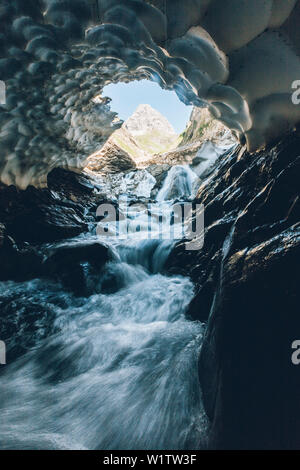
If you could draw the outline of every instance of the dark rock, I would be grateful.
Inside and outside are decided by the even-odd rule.
[[[296,431],[299,412],[299,391],[300,381],[299,372],[291,361],[291,343],[299,337],[300,329],[298,283],[298,266],[300,255],[300,225],[287,230],[273,239],[251,249],[234,254],[225,262],[222,288],[209,320],[209,325],[200,358],[199,368],[204,394],[205,407],[212,421],[211,438],[211,445],[218,448],[259,449],[287,449],[298,448],[299,443]]]
[[[299,183],[300,175],[300,133],[293,133],[269,149],[251,155],[240,147],[219,160],[214,171],[200,188],[197,198],[205,207],[205,242],[201,251],[186,251],[183,242],[177,244],[168,261],[168,272],[190,275],[196,286],[196,295],[189,307],[188,317],[208,323],[199,361],[199,373],[205,408],[211,423],[210,434],[210,446],[214,448],[237,449],[299,449],[298,426],[300,414],[300,373],[298,368],[291,363],[292,342],[300,337],[299,293],[300,229]]]
[[[58,293],[58,286],[53,283],[53,291],[49,293],[49,281],[47,281],[47,293],[45,293],[44,302],[40,302],[40,290],[46,287],[42,283],[42,281],[35,280],[36,284],[36,293],[29,297],[26,294],[26,284],[21,283],[16,286],[7,289],[7,291],[1,295],[0,304],[0,338],[5,341],[8,346],[7,351],[7,362],[11,364],[19,357],[36,347],[43,339],[48,338],[56,332],[60,330],[55,320],[57,317],[57,308],[67,308],[67,305],[63,305],[63,293]]]
[[[0,249],[6,244],[7,240],[6,228],[4,224],[0,223]]]
[[[135,170],[136,168],[136,163],[128,153],[124,150],[120,148],[117,144],[112,141],[108,140],[106,144],[102,148],[100,151],[95,153],[88,158],[86,163],[86,167],[89,171],[97,173],[107,174],[111,174]]]
[[[48,188],[40,189],[30,187],[25,191],[18,190],[13,186],[0,185],[0,222],[0,255],[1,264],[0,273],[0,280],[25,281],[46,275],[61,281],[77,294],[90,292],[86,285],[87,271],[93,276],[107,259],[107,248],[97,243],[93,244],[78,243],[76,246],[62,247],[44,264],[44,249],[35,246],[48,242],[52,242],[74,237],[89,229],[88,223],[97,223],[96,209],[99,204],[106,201],[94,191],[95,187],[87,176],[58,168],[48,174]],[[73,277],[69,274],[73,268]]]
[[[19,249],[16,247],[11,247],[13,248],[4,251],[0,250],[1,265],[0,272],[0,281],[12,280],[20,282],[21,281],[25,281],[39,277],[42,273],[42,256],[33,249],[31,248]]]
[[[26,281],[40,276],[42,272],[42,263],[43,257],[37,250],[25,244],[21,247],[18,247],[12,238],[7,235],[6,228],[3,224],[0,224],[0,281],[14,280],[15,281]]]
[[[95,193],[93,184],[88,177],[66,170],[57,168],[48,175],[48,188],[40,189],[29,187],[24,191],[18,190],[13,186],[0,185],[0,220],[6,225],[7,233],[18,242],[26,241],[35,244],[54,241],[75,236],[88,230],[88,222],[95,222],[96,211],[97,205],[101,202]]]
[[[171,165],[167,164],[152,164],[145,169],[156,179],[156,183],[153,188],[151,192],[151,196],[152,198],[156,197],[156,196],[158,192],[161,188],[166,178],[168,173],[171,168]]]
[[[72,291],[75,295],[84,296],[94,293],[93,277],[99,278],[101,269],[111,257],[108,247],[101,243],[95,242],[91,243],[83,241],[73,245],[63,245],[56,248],[46,260],[43,266],[43,271],[45,275],[61,282],[68,289]]]
[[[83,209],[79,206],[73,206],[67,205],[53,197],[48,190],[38,190],[31,187],[24,191],[19,191],[14,187],[10,187],[1,191],[1,195],[0,218],[5,221],[8,232],[16,241],[27,241],[33,243],[40,243],[52,241],[75,236],[88,229],[87,225],[84,219]]]
[[[59,195],[61,200],[72,201],[76,203],[89,205],[95,203],[95,196],[93,197],[95,186],[87,176],[82,173],[77,173],[60,168],[56,168],[48,174],[47,183],[48,189],[55,192]]]
[[[207,316],[213,303],[215,292],[215,278],[211,275],[205,283],[201,286],[188,306],[187,317],[193,320],[193,319],[198,318],[196,319],[204,323],[207,319]]]

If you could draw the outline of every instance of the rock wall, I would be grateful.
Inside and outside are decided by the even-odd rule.
[[[191,114],[189,121],[185,130],[181,135],[181,140],[179,144],[181,146],[193,142],[198,142],[202,143],[208,141],[219,143],[223,139],[225,134],[229,133],[228,129],[221,123],[214,119],[206,108],[200,108],[194,107]]]
[[[291,363],[292,342],[300,337],[299,297],[300,219],[299,181],[300,173],[300,132],[296,131],[276,145],[254,155],[249,154],[246,149],[241,147],[222,156],[208,178],[203,183],[196,198],[205,205],[205,240],[203,250],[188,252],[180,242],[169,258],[169,271],[189,274],[197,286],[197,294],[190,305],[188,314],[191,318],[207,323],[207,329],[199,360],[199,374],[206,411],[210,420],[210,447],[221,449],[299,449],[300,385],[300,369]]]

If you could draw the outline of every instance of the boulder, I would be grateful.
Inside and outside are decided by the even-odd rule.
[[[54,241],[75,236],[88,230],[88,222],[95,222],[97,204],[104,201],[102,197],[94,192],[95,187],[87,176],[58,168],[48,174],[48,188],[38,189],[30,186],[25,190],[19,190],[14,186],[7,186],[0,183],[0,220],[5,224],[8,234],[18,242],[27,242],[35,244]]]
[[[102,243],[98,242],[92,242],[82,241],[72,245],[61,245],[52,250],[43,265],[43,274],[60,282],[68,289],[72,291],[75,295],[82,296],[86,296],[94,293],[94,281],[97,283],[102,268],[111,257],[111,255],[108,247]]]
[[[132,158],[125,150],[121,149],[118,145],[111,141],[108,141],[101,150],[97,152],[92,155],[87,159],[87,163],[85,169],[93,173],[111,174],[123,172],[136,169],[136,164]]]

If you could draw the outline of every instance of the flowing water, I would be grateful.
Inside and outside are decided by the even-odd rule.
[[[195,449],[205,445],[206,418],[202,408],[197,366],[197,359],[203,335],[203,325],[188,321],[183,314],[193,296],[193,285],[188,278],[163,274],[162,270],[174,241],[148,238],[144,232],[145,209],[135,206],[130,209],[126,219],[127,228],[137,217],[141,223],[139,237],[134,236],[134,228],[128,239],[119,240],[112,235],[105,238],[114,256],[93,284],[93,294],[88,297],[77,297],[57,283],[38,279],[22,283],[6,282],[0,283],[0,305],[7,342],[15,357],[13,361],[1,367],[0,449]],[[179,169],[184,181],[176,174],[175,182],[172,174],[160,193],[156,210],[163,210],[170,203],[166,200],[172,193],[176,184],[181,197],[188,195],[191,188],[186,173]],[[94,232],[63,243],[73,245],[98,239]],[[112,289],[104,289],[108,279]]]
[[[171,168],[166,178],[162,187],[157,196],[157,201],[174,200],[177,198],[188,198],[194,196],[193,191],[193,187],[195,182],[198,178],[197,176],[188,165],[176,165]]]

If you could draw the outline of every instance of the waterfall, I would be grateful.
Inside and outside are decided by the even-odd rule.
[[[162,201],[191,198],[193,195],[193,188],[195,180],[197,180],[197,176],[191,169],[188,165],[178,165],[172,167],[167,176],[162,187],[159,192],[157,196],[157,201],[161,202]]]
[[[145,210],[136,206],[131,207],[124,222],[128,229],[135,217],[139,219],[141,229],[136,239],[134,230],[129,231],[128,239],[117,240],[113,235],[105,238],[114,255],[95,279],[91,279],[93,294],[87,298],[75,296],[58,283],[37,279],[22,283],[0,282],[0,298],[6,302],[8,323],[18,317],[20,332],[18,348],[23,350],[14,361],[3,368],[1,376],[1,404],[0,449],[194,449],[205,445],[207,423],[202,406],[197,367],[198,355],[203,333],[203,325],[186,320],[184,313],[195,292],[190,279],[180,276],[170,276],[163,273],[163,266],[175,241],[160,239],[148,239],[145,231]],[[182,197],[190,194],[194,176],[188,167],[173,167],[170,172],[158,198],[159,202],[152,211],[164,213],[168,206],[163,200],[171,197]],[[94,232],[63,243],[73,245],[84,240],[98,239]]]

